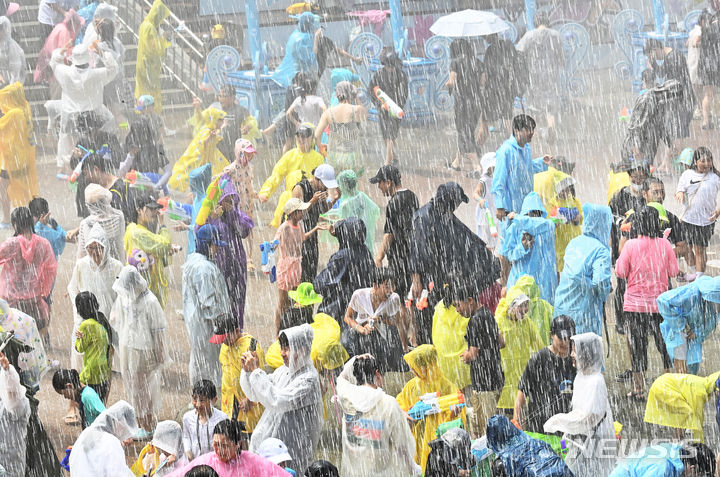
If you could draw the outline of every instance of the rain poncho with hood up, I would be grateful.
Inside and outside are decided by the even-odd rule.
[[[28,423],[31,411],[25,388],[21,384],[19,374],[11,364],[8,370],[0,369],[0,433],[3,437],[0,441],[0,469],[4,468],[7,477],[24,477],[26,468],[26,440]]]
[[[720,303],[720,277],[700,276],[693,282],[666,292],[660,295],[657,299],[658,309],[663,318],[660,327],[670,359],[674,359],[675,348],[687,341],[687,352],[686,361],[688,365],[699,364],[703,360],[702,347],[705,340],[715,328],[720,315],[710,303]],[[690,339],[685,338],[685,331],[688,327],[694,332],[696,338]]]
[[[96,242],[103,247],[103,259],[99,265],[88,255],[78,260],[75,265],[71,279],[67,287],[67,292],[73,307],[74,325],[71,337],[71,356],[73,363],[73,368],[78,369],[79,365],[78,355],[75,350],[76,332],[83,320],[77,313],[75,306],[75,298],[80,292],[89,291],[98,299],[99,310],[104,316],[109,317],[117,295],[113,288],[113,284],[123,267],[122,263],[109,256],[105,232],[100,224],[96,223],[86,238],[85,247]]]
[[[437,350],[438,358],[438,364],[444,376],[460,389],[463,389],[471,384],[470,365],[463,362],[461,355],[469,348],[465,337],[470,318],[460,315],[451,303],[448,307],[442,300],[435,307],[432,324],[432,342]]]
[[[317,293],[323,296],[323,300],[318,309],[318,313],[326,313],[339,321],[343,329],[346,325],[343,319],[352,295],[356,289],[372,287],[373,273],[375,266],[374,261],[365,243],[366,231],[364,223],[356,217],[351,217],[334,223],[334,233],[339,243],[339,249],[330,257],[326,266],[315,278],[314,287]]]
[[[206,164],[191,171],[189,175],[189,183],[190,189],[193,195],[192,212],[192,217],[189,225],[188,236],[187,255],[194,253],[196,245],[195,240],[195,234],[196,218],[202,206],[203,199],[206,197],[206,191],[212,180],[212,172],[210,164]]]
[[[50,368],[50,362],[47,356],[34,318],[16,309],[10,307],[7,301],[0,299],[0,329],[15,332],[15,338],[25,346],[26,351],[20,352],[15,363],[16,369],[19,373],[24,386],[34,393],[39,389],[41,378]]]
[[[578,335],[589,331],[601,336],[604,304],[611,290],[611,255],[609,243],[612,224],[612,213],[610,207],[587,203],[583,205],[584,220],[583,234],[570,242],[565,252],[565,265],[560,277],[560,282],[555,293],[554,316],[566,315],[573,317]]]
[[[692,431],[694,439],[704,442],[704,407],[707,401],[712,397],[717,388],[717,381],[720,376],[720,371],[707,377],[703,377],[687,374],[665,373],[656,379],[649,390],[644,419],[648,423],[680,429],[688,429]]]
[[[57,263],[50,244],[47,240],[33,233],[29,241],[22,235],[13,236],[7,239],[0,245],[0,265],[2,269],[0,273],[0,297],[6,300],[13,306],[22,300],[42,300],[50,295],[57,271]]]
[[[385,477],[420,475],[420,467],[414,462],[415,442],[402,410],[395,399],[385,393],[382,389],[358,384],[353,374],[354,365],[357,358],[353,357],[346,363],[342,372],[337,379],[337,389],[338,401],[343,413],[342,442],[343,448],[341,477],[363,477],[369,475]]]
[[[519,320],[513,319],[510,315],[510,309],[514,300],[527,294],[520,288],[516,286],[509,289],[506,296],[502,298],[496,309],[495,316],[498,326],[498,330],[505,340],[506,346],[500,350],[502,366],[505,377],[505,383],[497,407],[503,409],[513,409],[520,379],[531,356],[537,351],[543,348],[544,344],[534,320],[529,316],[531,311]],[[532,302],[529,309],[532,310]]]
[[[323,422],[323,407],[321,389],[318,374],[313,365],[310,355],[313,338],[312,328],[307,324],[290,328],[283,331],[289,342],[289,362],[268,375],[261,369],[256,369],[251,373],[241,372],[241,389],[252,402],[261,402],[265,410],[251,437],[250,451],[254,452],[265,439],[272,437],[282,440],[286,445],[293,459],[290,467],[300,474],[313,461]]]
[[[124,239],[124,249],[127,257],[131,256],[134,250],[141,250],[149,257],[153,257],[153,262],[147,271],[141,273],[148,283],[150,289],[164,309],[168,295],[168,279],[166,267],[170,266],[172,245],[169,230],[165,227],[161,227],[158,233],[153,233],[144,226],[136,223],[129,223],[126,228]]]
[[[135,95],[136,99],[143,95],[152,95],[155,101],[155,110],[158,114],[162,112],[161,75],[166,51],[170,44],[159,32],[160,25],[170,15],[170,11],[161,0],[155,0],[146,17],[139,27],[138,34],[139,38],[137,51]]]
[[[529,312],[528,313],[529,317],[535,324],[543,342],[546,346],[550,344],[550,332],[554,309],[552,305],[540,297],[540,290],[534,278],[529,275],[522,275],[513,286],[522,293],[528,296],[530,300]]]
[[[221,240],[225,241],[228,245],[217,250],[216,262],[226,282],[230,301],[231,313],[237,320],[241,330],[244,326],[244,315],[247,287],[247,257],[242,242],[250,233],[255,224],[249,215],[239,209],[238,204],[240,199],[234,185],[227,175],[223,174],[219,179],[218,183],[221,189],[218,204],[227,198],[233,201],[234,207],[230,212],[225,212],[218,218],[209,218],[207,222],[217,227]]]
[[[401,409],[407,413],[420,399],[425,394],[438,392],[438,396],[443,396],[458,393],[458,388],[444,376],[438,365],[437,350],[433,345],[423,344],[406,354],[404,358],[413,371],[415,375],[404,387],[400,394],[396,398]],[[415,441],[415,462],[421,466],[424,472],[430,450],[429,443],[436,438],[436,430],[439,425],[452,419],[450,410],[437,414],[429,415],[412,425],[412,430]],[[462,416],[464,421],[464,410]]]
[[[496,152],[496,166],[494,171],[491,191],[495,198],[495,205],[497,209],[503,209],[507,212],[520,213],[525,198],[533,189],[533,175],[548,169],[542,158],[532,159],[531,154],[531,148],[529,143],[521,148],[518,144],[516,138],[512,136],[504,142]]]
[[[3,83],[8,84],[18,82],[23,83],[27,69],[27,65],[24,52],[17,42],[12,38],[11,33],[12,28],[10,20],[5,16],[0,16],[0,76]]]
[[[318,64],[313,50],[314,44],[314,34],[318,27],[317,22],[318,17],[314,14],[310,12],[304,12],[298,17],[298,26],[292,33],[288,39],[286,45],[284,58],[272,74],[271,78],[284,88],[288,88],[291,84],[292,80],[298,72],[303,72],[317,74]]]
[[[164,476],[187,465],[188,461],[184,452],[182,434],[182,428],[176,421],[160,421],[157,425],[153,433],[152,441],[143,447],[136,461],[130,470],[137,476]],[[156,471],[159,465],[165,461],[170,455],[174,455],[177,459],[171,464],[164,465],[159,471]]]
[[[221,272],[216,263],[200,253],[195,252],[189,255],[183,267],[182,282],[183,316],[190,340],[191,347],[189,361],[189,370],[190,382],[195,383],[201,379],[210,379],[218,388],[221,382],[221,367],[219,361],[220,346],[208,342],[213,335],[213,320],[223,315],[230,313],[230,300],[226,283]]]
[[[515,477],[573,477],[573,473],[568,468],[560,456],[555,453],[549,444],[543,441],[532,438],[512,424],[508,418],[502,415],[495,415],[489,419],[487,427],[487,440],[488,446],[501,460],[508,475]]]
[[[134,477],[133,473],[127,466],[122,442],[132,437],[137,431],[138,426],[134,409],[128,402],[120,400],[114,404],[98,416],[91,426],[82,431],[80,435],[73,445],[69,460],[70,473],[74,476],[121,477]]]
[[[160,381],[160,369],[169,362],[168,346],[164,342],[165,338],[166,320],[159,302],[148,288],[147,283],[134,266],[126,265],[121,271],[113,287],[118,296],[110,314],[110,324],[117,333],[113,333],[114,346],[118,352],[125,393],[129,398],[137,414],[144,417],[152,414],[162,406],[162,391]]]
[[[575,475],[605,477],[614,469],[616,437],[606,384],[601,371],[603,366],[603,351],[602,338],[594,333],[585,333],[572,336],[577,372],[573,385],[572,409],[569,413],[557,414],[549,419],[543,426],[546,433],[563,432],[569,448],[565,461]]]
[[[63,48],[68,42],[73,42],[86,21],[72,9],[66,13],[65,18],[62,22],[57,24],[45,41],[44,45],[39,53],[33,79],[35,83],[55,81],[54,76],[50,67],[50,60],[53,52],[57,49]]]
[[[337,180],[342,198],[339,206],[341,219],[345,219],[351,217],[357,217],[365,224],[366,230],[366,237],[365,242],[369,250],[373,253],[375,240],[376,227],[378,219],[380,215],[380,209],[367,194],[357,189],[357,176],[353,170],[346,170],[341,172],[337,176]]]
[[[624,459],[613,471],[609,477],[683,477],[685,468],[680,458],[682,451],[682,445],[673,443],[660,443],[643,448]]]
[[[36,171],[36,152],[31,110],[30,105],[26,99],[23,86],[19,83],[14,83],[0,89],[0,111],[2,115],[0,119],[0,169],[6,171],[9,177],[9,183],[7,193],[12,207],[26,206],[33,197],[38,196],[38,181]]]
[[[556,268],[555,245],[555,224],[547,218],[547,214],[539,195],[533,191],[525,197],[520,215],[515,217],[507,228],[500,253],[513,263],[507,282],[507,287],[512,287],[519,277],[525,274],[532,276],[536,281],[540,289],[540,297],[553,305],[555,291],[558,282]],[[524,232],[532,235],[534,239],[533,245],[527,249],[523,246],[522,239]],[[542,211],[542,217],[529,217],[528,214],[532,211]]]
[[[219,130],[226,115],[223,111],[209,108],[206,123],[200,128],[200,132],[196,135],[182,155],[173,166],[172,175],[168,183],[169,187],[180,192],[184,192],[188,189],[190,172],[197,168],[206,164],[211,164],[213,176],[220,174],[229,163],[228,161],[217,148],[217,144],[223,139]]]
[[[271,174],[265,181],[258,193],[269,198],[275,191],[282,181],[284,181],[284,190],[279,198],[277,207],[270,225],[276,228],[282,223],[284,203],[292,196],[292,190],[303,178],[312,176],[312,171],[320,165],[324,163],[324,157],[317,151],[313,148],[305,154],[297,147],[295,147],[284,154],[274,166]]]
[[[86,249],[87,239],[95,224],[99,224],[105,232],[105,254],[125,264],[127,258],[124,249],[125,219],[123,213],[111,206],[112,192],[97,184],[89,184],[85,190],[85,203],[90,215],[82,220],[79,227],[77,242],[77,260],[87,255]]]

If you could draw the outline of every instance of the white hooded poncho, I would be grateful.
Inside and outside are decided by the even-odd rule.
[[[572,409],[569,413],[557,414],[549,419],[543,426],[546,433],[563,432],[570,448],[565,462],[575,475],[582,476],[604,477],[611,473],[615,464],[616,436],[614,430],[612,410],[610,406],[606,384],[602,374],[603,360],[602,338],[594,333],[584,333],[572,337],[577,371],[573,386]]]
[[[123,213],[111,206],[112,192],[97,184],[89,184],[85,189],[85,199],[90,215],[82,220],[79,227],[78,235],[77,258],[79,259],[87,255],[86,248],[87,242],[90,232],[95,224],[99,223],[105,232],[106,238],[106,255],[126,264],[126,259],[124,247],[125,221]]]
[[[164,456],[174,455],[177,459],[173,464],[163,466],[156,472],[152,475],[159,477],[166,475],[177,469],[182,468],[189,463],[184,452],[182,427],[176,421],[160,421],[157,425],[154,431],[153,438],[151,443],[155,448],[159,449]],[[150,463],[154,458],[154,454],[147,454],[146,458]],[[149,468],[149,465],[144,465],[145,470]],[[162,462],[164,458],[159,459]]]
[[[132,437],[137,431],[137,423],[133,407],[125,401],[120,400],[114,404],[98,416],[92,425],[84,429],[73,446],[69,459],[70,475],[75,476],[114,477],[133,477],[134,475],[126,464],[125,453],[122,446],[122,442]]]
[[[16,82],[24,83],[25,75],[28,70],[24,52],[17,42],[12,38],[11,34],[12,28],[10,20],[4,16],[0,16],[0,76],[2,76],[3,83],[7,85]]]
[[[7,477],[25,477],[27,427],[30,414],[30,407],[25,388],[21,385],[19,376],[12,364],[7,371],[0,368],[0,437],[0,467],[4,467]]]
[[[289,344],[289,363],[278,368],[270,376],[258,368],[251,373],[241,372],[241,387],[246,396],[253,402],[260,402],[266,409],[252,434],[249,451],[254,452],[265,439],[272,437],[280,439],[285,443],[292,458],[291,468],[301,474],[313,461],[323,422],[323,404],[318,374],[313,365],[310,355],[313,338],[313,331],[309,323],[283,330]]]
[[[388,395],[380,388],[358,385],[353,374],[353,367],[357,357],[353,357],[346,363],[342,372],[337,381],[337,393],[343,413],[342,442],[343,446],[341,477],[361,477],[371,475],[377,477],[385,477],[421,475],[422,468],[414,462],[415,450],[415,443],[413,435],[406,421],[405,415],[394,397]]]

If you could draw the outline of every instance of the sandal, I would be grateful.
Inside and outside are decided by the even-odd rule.
[[[645,395],[643,391],[632,391],[626,395],[626,397],[632,400],[639,402],[644,402],[646,399]]]

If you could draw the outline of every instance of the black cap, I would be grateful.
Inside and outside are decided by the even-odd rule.
[[[139,191],[135,194],[135,205],[136,209],[147,207],[153,209],[161,209],[162,205],[157,202],[158,200],[157,194],[152,191],[145,189],[147,190]]]
[[[458,183],[452,181],[439,185],[435,197],[439,199],[444,199],[451,198],[457,201],[458,205],[461,202],[468,203],[469,199],[462,188]]]
[[[564,315],[559,315],[554,318],[551,324],[551,334],[559,337],[560,338],[568,339],[572,336],[576,334],[576,326],[574,320],[570,316]]]
[[[380,168],[374,177],[370,178],[369,181],[372,184],[376,184],[382,181],[391,180],[395,184],[399,184],[401,181],[401,176],[400,172],[398,168],[392,165],[385,165]]]

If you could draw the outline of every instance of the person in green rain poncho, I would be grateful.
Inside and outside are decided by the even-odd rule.
[[[349,217],[357,217],[365,224],[366,232],[365,243],[372,254],[374,252],[376,225],[380,215],[380,209],[367,194],[357,189],[357,174],[352,170],[344,170],[338,174],[337,179],[342,198],[339,206],[340,218],[345,219]]]

